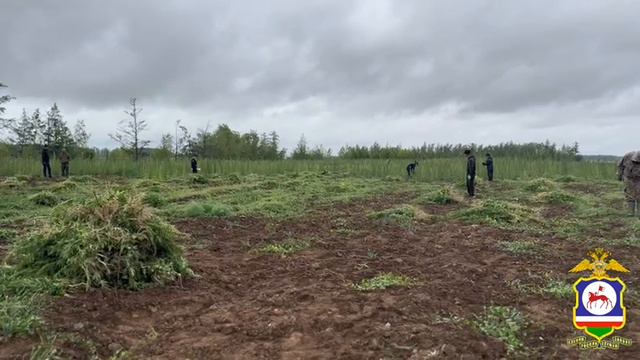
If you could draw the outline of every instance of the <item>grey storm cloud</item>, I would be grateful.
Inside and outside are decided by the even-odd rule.
[[[427,122],[430,115],[453,112],[452,121],[466,121],[494,115],[497,128],[505,121],[520,121],[520,128],[537,129],[557,125],[560,118],[568,123],[628,121],[638,113],[640,47],[637,40],[640,36],[639,1],[417,1],[367,0],[180,1],[6,0],[0,1],[0,80],[10,86],[14,96],[32,99],[55,99],[61,103],[97,112],[103,109],[123,108],[129,96],[136,96],[151,104],[185,112],[215,112],[234,119],[247,118],[250,124],[261,124],[258,118],[294,107],[293,116],[317,116],[312,111],[323,114],[322,120],[334,128],[342,122],[365,123],[373,121],[397,121],[411,128]],[[341,131],[329,130],[317,137],[328,142]],[[378,134],[359,134],[358,141],[380,140]],[[290,126],[290,132],[305,132],[304,126]],[[403,134],[388,140],[392,143],[402,140]],[[459,138],[464,141],[492,139]],[[283,122],[294,120],[274,117]]]

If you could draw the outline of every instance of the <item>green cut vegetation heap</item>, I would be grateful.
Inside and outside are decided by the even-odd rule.
[[[457,213],[457,216],[464,220],[476,223],[485,223],[496,226],[506,226],[520,224],[530,221],[534,221],[534,215],[532,210],[526,207],[508,202],[489,199],[481,202],[467,209],[464,209]]]
[[[16,242],[9,256],[9,261],[15,265],[16,270],[36,276],[48,276],[64,279],[90,287],[115,287],[133,289],[141,288],[153,284],[163,284],[192,274],[182,254],[182,249],[175,241],[182,235],[174,227],[160,218],[149,208],[145,206],[141,196],[133,196],[125,192],[117,192],[96,197],[81,204],[63,206],[56,208],[50,221],[39,230]]]
[[[373,219],[379,221],[384,224],[398,224],[404,226],[409,226],[413,221],[415,217],[415,209],[410,206],[400,206],[402,207],[393,208],[367,214],[368,218]]]
[[[43,191],[30,196],[29,199],[31,201],[35,204],[45,206],[50,206],[48,207],[55,206],[59,201],[59,199],[52,192],[48,191]]]
[[[525,187],[525,191],[526,190],[533,192],[547,192],[555,189],[556,188],[556,184],[552,181],[548,179],[544,178],[540,178],[529,181]]]

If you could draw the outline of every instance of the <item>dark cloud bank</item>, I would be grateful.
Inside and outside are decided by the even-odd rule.
[[[24,108],[44,107],[57,100],[69,120],[84,118],[93,134],[93,145],[111,146],[106,134],[114,129],[130,96],[138,96],[153,127],[148,136],[155,139],[179,117],[193,128],[224,122],[239,130],[279,131],[289,148],[303,132],[311,142],[336,147],[349,143],[381,143],[413,145],[425,142],[467,142],[534,141],[581,142],[585,153],[617,153],[637,147],[640,107],[640,45],[639,2],[633,1],[328,1],[91,1],[1,0],[0,5],[0,79],[18,99],[8,107],[14,117]]]

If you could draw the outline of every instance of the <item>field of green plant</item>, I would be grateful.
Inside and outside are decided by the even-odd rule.
[[[203,174],[179,176],[183,164],[142,162],[138,173],[134,163],[125,163],[119,170],[116,163],[84,162],[71,169],[80,172],[152,177],[141,179],[118,177],[79,175],[63,180],[46,181],[37,176],[37,164],[22,168],[18,164],[0,165],[3,172],[16,170],[24,175],[0,178],[0,255],[6,258],[0,272],[0,346],[17,338],[38,336],[46,340],[54,336],[40,312],[45,304],[66,293],[82,292],[90,288],[119,288],[139,290],[162,285],[195,275],[183,255],[186,236],[170,224],[189,220],[260,218],[271,226],[311,216],[316,209],[386,196],[405,200],[389,208],[364,210],[363,217],[377,224],[411,232],[420,224],[446,223],[487,227],[514,234],[513,239],[495,241],[496,250],[535,263],[551,253],[543,239],[552,238],[573,246],[579,251],[599,246],[635,254],[640,250],[640,222],[625,213],[621,183],[609,180],[612,176],[612,164],[503,161],[497,173],[516,180],[502,180],[492,183],[478,179],[478,197],[472,201],[465,197],[459,169],[463,161],[446,160],[423,163],[414,179],[407,181],[403,178],[403,161],[328,161],[262,162],[234,161],[202,162]],[[531,321],[523,311],[516,308],[485,304],[485,310],[470,317],[445,317],[437,320],[469,328],[504,342],[511,353],[521,351],[526,339],[524,329]],[[565,274],[548,274],[543,277],[507,281],[504,285],[515,291],[566,300],[572,296]],[[399,287],[419,287],[425,281],[410,274],[395,272],[381,272],[376,276],[348,283],[345,288],[355,292],[369,293]],[[248,250],[257,256],[295,257],[297,253],[312,249],[324,239],[311,237],[264,244]],[[43,359],[56,352],[52,343],[44,340],[40,347],[34,347],[33,358]],[[339,233],[349,237],[361,230],[338,218]],[[369,249],[366,258],[372,263],[383,255]],[[632,292],[629,304],[639,304]],[[442,208],[447,212],[432,212]]]
[[[344,173],[356,177],[376,178],[395,177],[405,177],[408,160],[373,160],[369,159],[359,160],[334,159],[320,160],[276,160],[272,161],[248,160],[216,160],[204,159],[198,162],[204,176],[220,175],[246,175],[251,174],[274,175],[306,171],[319,172]],[[541,159],[513,158],[496,158],[495,163],[495,176],[499,179],[532,179],[540,177],[553,177],[570,175],[587,180],[608,180],[615,179],[615,164],[604,162],[574,161],[557,161]],[[130,160],[79,159],[71,162],[71,173],[75,175],[116,176],[139,178],[167,179],[182,176],[190,171],[188,159],[178,161],[172,160],[144,160],[137,162]],[[455,181],[460,178],[461,170],[464,171],[466,159],[462,156],[458,159],[448,158],[419,160],[419,165],[413,178],[418,181]],[[10,176],[23,175],[36,176],[42,173],[41,164],[35,159],[8,158],[0,162],[0,176]],[[485,174],[481,164],[483,157],[478,155],[478,171],[480,175]],[[52,165],[54,174],[60,174],[59,164],[54,161]]]

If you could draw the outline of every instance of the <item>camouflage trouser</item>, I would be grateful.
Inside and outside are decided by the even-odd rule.
[[[633,201],[640,201],[640,179],[625,179],[625,187],[624,191],[626,200],[630,202]]]

